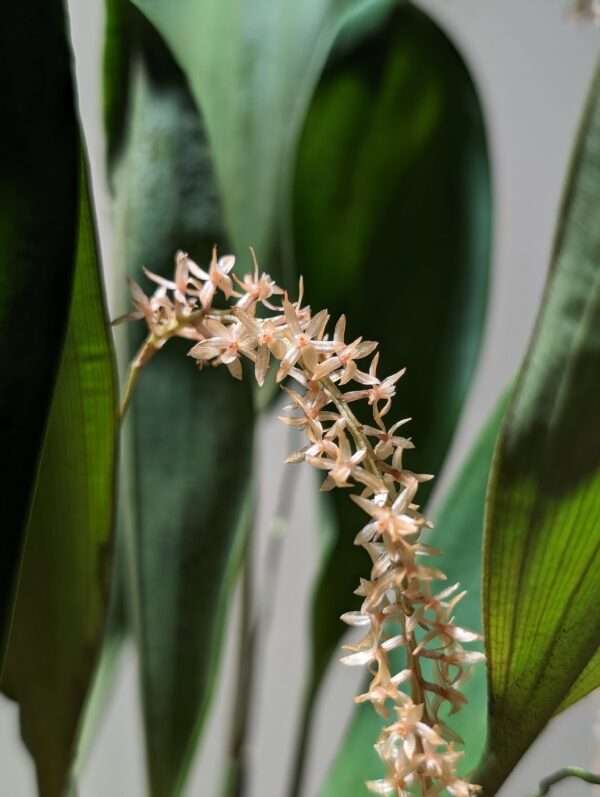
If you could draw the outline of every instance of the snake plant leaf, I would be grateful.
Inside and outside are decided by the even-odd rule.
[[[153,797],[171,797],[181,791],[213,691],[224,626],[242,541],[243,514],[249,489],[254,412],[249,379],[241,384],[217,368],[198,373],[181,341],[173,341],[143,370],[125,426],[134,514],[127,532],[129,592],[140,663],[149,788]],[[224,242],[220,208],[203,127],[183,76],[158,35],[137,11],[134,31],[128,34],[132,47],[129,91],[122,148],[114,160],[117,260],[133,279],[143,282],[142,266],[164,274],[172,274],[175,251],[181,247],[203,263],[215,242]],[[128,328],[132,357],[145,332],[138,323]],[[121,274],[124,310],[127,302],[125,273]]]
[[[486,794],[492,796],[558,708],[599,684],[597,667],[585,671],[600,646],[600,624],[597,611],[600,600],[600,421],[597,393],[600,359],[600,68],[595,75],[565,190],[548,282],[536,327],[501,434],[489,492],[484,565],[484,615],[489,672],[489,753],[479,777]]]
[[[0,505],[2,532],[0,539],[0,670],[16,575],[39,458],[66,327],[73,274],[77,223],[78,135],[62,1],[52,0],[40,5],[26,0],[6,6],[0,28],[0,49],[3,55],[0,85],[3,107],[3,122],[0,128],[0,149],[3,155],[0,182],[0,360],[3,377],[0,398],[0,445],[4,453]]]
[[[287,180],[299,130],[311,95],[338,28],[346,15],[362,4],[360,0],[307,0],[275,4],[270,0],[180,0],[175,4],[168,0],[134,0],[162,34],[188,79],[193,94],[204,116],[223,204],[225,223],[233,244],[239,252],[253,245],[260,259],[269,257],[282,205],[286,200]]]
[[[102,91],[104,130],[106,138],[107,157],[110,168],[114,165],[125,144],[131,84],[131,73],[134,59],[136,30],[138,30],[137,13],[131,3],[124,0],[105,0],[105,27],[102,72],[103,72]]]
[[[63,797],[76,750],[79,725],[93,675],[105,625],[108,597],[114,505],[117,416],[115,370],[85,173],[82,182],[75,275],[66,337],[50,411],[28,525],[1,687],[4,692],[19,703],[22,735],[35,763],[41,797]]]
[[[435,514],[436,524],[428,542],[443,551],[435,563],[448,575],[448,583],[459,583],[468,593],[457,609],[457,620],[465,627],[480,632],[482,628],[481,603],[481,550],[483,538],[485,497],[495,444],[507,404],[506,397],[501,400],[479,435],[462,468]],[[368,704],[363,704],[356,709],[344,741],[324,784],[320,797],[340,797],[347,794],[361,794],[364,780],[382,776],[381,763],[373,748],[382,726],[383,722]],[[485,666],[474,667],[472,675],[461,689],[469,702],[448,722],[464,741],[465,755],[461,763],[461,770],[468,773],[479,761],[485,744],[487,691]]]
[[[449,40],[424,14],[410,6],[400,6],[361,39],[342,40],[317,86],[300,142],[295,184],[294,229],[298,269],[305,275],[309,303],[348,317],[350,340],[359,335],[379,341],[384,373],[408,366],[407,374],[399,385],[395,420],[415,415],[405,433],[415,439],[417,449],[406,456],[409,468],[438,473],[448,448],[475,368],[485,315],[490,254],[491,198],[486,138],[478,97],[465,65]],[[332,495],[339,531],[325,557],[315,589],[312,619],[312,670],[308,680],[298,763],[299,770],[317,689],[344,630],[338,616],[352,607],[352,594],[366,568],[363,552],[351,543],[362,522],[360,510],[335,490]]]

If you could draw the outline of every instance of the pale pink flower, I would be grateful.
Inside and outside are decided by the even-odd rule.
[[[317,457],[313,456],[307,457],[307,461],[314,466],[329,471],[328,475],[322,485],[321,489],[326,490],[336,487],[347,487],[350,476],[356,473],[358,465],[363,461],[366,455],[366,449],[359,449],[353,453],[347,437],[342,429],[337,434],[338,444],[330,443],[331,455],[328,450],[324,456]]]
[[[175,305],[168,297],[164,287],[158,288],[151,297],[147,296],[138,284],[129,279],[130,289],[135,310],[116,319],[112,324],[117,324],[123,321],[144,319],[153,338],[152,345],[153,349],[160,349],[167,341],[171,337],[176,335],[188,338],[189,329],[180,326]]]
[[[235,307],[247,310],[254,304],[260,302],[270,309],[276,310],[278,309],[267,301],[272,295],[281,295],[284,293],[283,289],[279,288],[269,275],[265,273],[259,273],[258,263],[253,250],[251,250],[254,263],[254,269],[253,274],[246,274],[241,281],[234,274],[234,279],[238,285],[242,288],[243,293],[233,292],[236,297],[240,297]]]
[[[284,295],[283,306],[288,327],[287,336],[289,341],[287,351],[281,361],[279,370],[277,374],[278,383],[287,376],[291,368],[302,358],[302,362],[308,369],[311,374],[318,364],[319,352],[328,352],[334,350],[337,344],[322,339],[329,316],[325,310],[318,313],[302,329],[302,320],[293,304]]]
[[[216,246],[213,250],[212,256],[208,272],[195,265],[195,269],[194,273],[199,279],[204,280],[203,284],[198,286],[191,294],[198,296],[202,306],[205,310],[211,307],[214,296],[217,290],[221,290],[227,299],[233,293],[233,286],[231,278],[229,275],[235,264],[235,259],[232,255],[217,258]]]
[[[232,324],[227,326],[216,320],[205,320],[204,326],[211,336],[197,343],[189,352],[190,356],[201,362],[216,359],[217,363],[222,363],[227,366],[231,374],[237,379],[242,379],[242,368],[239,356],[244,355],[253,361],[255,357],[256,340],[241,323]]]
[[[378,345],[373,341],[363,341],[359,338],[349,344],[345,344],[344,339],[346,319],[342,314],[336,325],[333,340],[337,345],[337,350],[317,366],[314,371],[313,378],[319,380],[331,375],[341,386],[356,378],[359,373],[355,361],[371,354]]]
[[[383,743],[393,747],[400,745],[407,760],[413,759],[424,739],[431,745],[435,746],[444,745],[444,741],[434,729],[427,723],[423,721],[423,705],[410,702],[396,707],[396,720],[384,729],[383,736]]]
[[[176,303],[183,312],[190,312],[197,306],[197,301],[196,297],[192,295],[188,295],[190,291],[194,291],[199,287],[198,282],[191,277],[190,274],[198,278],[204,273],[189,257],[185,252],[177,251],[175,258],[175,271],[174,280],[169,280],[144,268],[144,272],[148,278],[160,286],[161,288],[171,290],[173,293]]]
[[[389,536],[391,541],[395,542],[404,537],[413,536],[419,532],[423,524],[422,519],[409,515],[406,503],[406,495],[402,492],[395,500],[391,506],[387,505],[381,506],[376,502],[357,495],[351,495],[352,500],[374,519],[361,532],[365,540],[376,539],[385,535]]]
[[[387,414],[391,406],[391,402],[396,393],[396,384],[403,375],[407,369],[403,369],[387,377],[382,382],[378,379],[376,374],[379,361],[379,354],[377,353],[373,359],[369,371],[367,384],[372,385],[368,389],[353,391],[344,394],[345,401],[352,402],[362,399],[367,399],[369,404],[375,406],[375,417],[377,421]],[[353,377],[357,381],[363,381],[363,378],[357,374]],[[383,408],[379,410],[379,402],[384,402]]]
[[[384,460],[394,453],[395,450],[413,449],[414,445],[410,439],[394,435],[396,430],[410,421],[410,419],[403,419],[392,425],[388,431],[382,423],[381,428],[365,425],[364,430],[367,435],[377,438],[378,442],[375,446],[374,451],[375,455],[380,459]],[[394,463],[394,467],[398,467],[398,463]]]
[[[284,387],[285,391],[293,403],[285,407],[286,410],[300,409],[302,415],[298,418],[292,418],[284,416],[279,418],[286,424],[300,428],[305,428],[305,419],[309,419],[323,421],[333,421],[335,425],[340,420],[338,414],[333,412],[325,411],[322,409],[331,403],[331,398],[320,387],[314,391],[308,391],[302,396],[294,390],[290,388]]]

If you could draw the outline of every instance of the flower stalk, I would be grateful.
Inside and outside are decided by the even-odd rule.
[[[432,585],[446,577],[439,569],[421,563],[437,552],[421,540],[431,523],[421,514],[416,498],[419,485],[433,477],[412,472],[403,465],[404,452],[414,447],[411,440],[396,433],[406,419],[386,425],[402,370],[384,378],[378,376],[379,356],[376,342],[359,339],[346,342],[346,318],[342,316],[328,332],[329,315],[325,309],[314,314],[303,302],[302,280],[296,302],[254,263],[254,271],[241,280],[231,276],[234,257],[218,257],[215,250],[208,270],[202,269],[183,252],[177,253],[173,281],[145,272],[158,286],[150,298],[134,283],[132,287],[134,310],[126,319],[145,319],[150,334],[133,364],[124,407],[142,367],[172,336],[184,337],[193,344],[188,354],[200,367],[225,365],[235,379],[242,379],[244,361],[252,365],[257,383],[262,386],[272,361],[278,362],[277,381],[296,382],[296,389],[284,386],[291,403],[281,421],[306,433],[307,445],[287,458],[290,463],[306,462],[326,474],[321,489],[355,489],[349,495],[366,515],[366,523],[353,542],[366,550],[372,563],[369,578],[363,578],[355,593],[363,598],[360,610],[344,613],[342,621],[363,631],[363,639],[345,646],[348,653],[341,660],[349,666],[367,666],[372,677],[367,692],[354,698],[358,702],[369,702],[387,722],[375,746],[385,768],[385,777],[366,783],[371,792],[381,795],[433,797],[444,792],[455,797],[470,797],[480,790],[457,774],[460,740],[446,722],[446,715],[458,711],[466,701],[459,688],[473,664],[483,660],[483,653],[465,650],[462,645],[479,639],[479,635],[455,625],[453,613],[462,596],[458,583],[437,592]],[[359,421],[351,406],[360,401],[371,410],[373,426]],[[391,652],[404,650],[403,668],[394,673]],[[228,301],[225,309],[213,306],[217,297]],[[368,370],[358,363],[372,356]]]
[[[543,779],[540,783],[539,792],[535,797],[542,797],[549,794],[552,787],[566,779],[573,778],[595,785],[600,785],[600,775],[592,773],[579,767],[566,767]]]

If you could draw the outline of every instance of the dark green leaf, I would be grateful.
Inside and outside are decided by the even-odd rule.
[[[19,703],[22,735],[35,761],[40,793],[43,797],[62,797],[75,751],[80,718],[94,672],[106,616],[113,519],[117,421],[115,374],[86,180],[82,188],[74,285],[66,338],[50,412],[28,526],[1,689]]]
[[[108,162],[112,165],[120,153],[125,142],[131,75],[136,24],[136,13],[131,3],[123,0],[105,0],[105,36],[103,64],[103,98],[104,124],[107,143],[107,152]]]
[[[294,227],[298,267],[305,277],[310,304],[348,317],[350,339],[358,335],[380,341],[384,374],[408,365],[408,373],[401,382],[395,419],[415,415],[406,433],[415,437],[417,449],[406,458],[409,468],[438,472],[449,445],[475,367],[485,313],[490,249],[491,200],[486,138],[476,92],[462,60],[442,32],[420,12],[408,6],[399,8],[365,38],[333,57],[317,88],[301,139],[296,174]],[[313,658],[304,721],[304,743],[317,688],[344,629],[338,616],[352,607],[352,593],[366,567],[363,551],[351,544],[363,516],[341,491],[332,494],[340,531],[328,552],[316,587],[313,611]]]
[[[131,495],[135,510],[128,536],[133,617],[139,651],[150,791],[154,797],[171,797],[182,788],[213,690],[226,615],[243,535],[242,516],[249,489],[253,422],[253,406],[249,380],[241,384],[214,368],[198,374],[182,341],[174,341],[143,370],[125,430],[129,444]],[[220,210],[204,131],[182,75],[156,33],[140,15],[135,16],[131,59],[132,67],[125,141],[115,174],[118,261],[134,279],[143,281],[142,265],[161,273],[172,274],[175,249],[182,248],[203,262],[210,253],[211,244],[224,241]],[[132,355],[139,344],[144,330],[138,324],[129,328]],[[123,302],[127,301],[122,273]]]
[[[507,403],[503,400],[482,431],[463,468],[450,489],[441,507],[436,513],[436,527],[428,541],[443,551],[435,563],[448,575],[448,583],[460,582],[461,588],[467,590],[467,596],[458,607],[457,616],[461,626],[481,632],[481,554],[486,490],[495,443]],[[383,776],[381,766],[373,747],[383,723],[369,704],[364,704],[356,710],[344,743],[325,784],[321,797],[339,797],[343,795],[361,793],[361,787],[366,779]],[[451,726],[464,739],[465,755],[460,768],[467,773],[478,763],[485,742],[486,724],[486,686],[485,667],[477,666],[462,689],[469,702],[460,712],[449,720]]]
[[[569,707],[596,689],[600,686],[600,646],[599,648],[584,669],[570,689],[566,697],[564,698],[557,711],[559,712]]]
[[[493,794],[557,709],[600,684],[597,666],[581,676],[600,643],[598,608],[600,601],[600,420],[597,393],[600,365],[600,70],[594,80],[564,197],[549,280],[537,324],[500,439],[489,492],[484,567],[484,611],[490,687],[489,720],[489,755],[480,777],[487,795]]]
[[[25,1],[5,6],[0,29],[0,51],[3,55],[0,80],[3,114],[0,136],[2,171],[0,179],[0,360],[3,377],[0,399],[0,445],[4,453],[0,507],[3,528],[0,537],[0,669],[14,583],[44,431],[64,337],[73,274],[77,224],[78,136],[62,2],[51,0],[42,4]]]

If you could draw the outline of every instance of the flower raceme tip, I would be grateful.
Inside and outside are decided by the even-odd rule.
[[[188,354],[200,367],[225,365],[234,378],[242,379],[244,360],[252,366],[257,383],[263,385],[272,360],[278,363],[277,382],[289,379],[296,387],[283,386],[291,400],[281,421],[305,432],[307,444],[288,458],[291,463],[306,462],[325,473],[322,489],[359,489],[349,495],[366,515],[366,525],[358,531],[354,543],[364,548],[371,560],[370,578],[363,578],[355,592],[363,599],[360,610],[343,614],[342,621],[363,631],[363,638],[347,647],[343,663],[368,667],[372,677],[367,691],[354,699],[369,703],[387,721],[375,746],[385,768],[384,778],[366,783],[371,792],[382,795],[433,797],[445,791],[453,797],[471,797],[480,789],[457,774],[460,740],[447,723],[444,705],[452,715],[467,702],[459,688],[473,665],[485,659],[482,653],[462,648],[481,637],[454,623],[454,610],[464,595],[456,584],[436,592],[433,583],[445,580],[444,572],[421,562],[437,553],[421,537],[431,525],[421,513],[416,498],[419,485],[433,477],[414,473],[403,465],[404,452],[414,447],[411,440],[396,434],[407,418],[385,426],[404,369],[380,378],[377,342],[361,339],[346,341],[346,319],[343,315],[329,334],[330,315],[325,309],[313,314],[309,306],[303,306],[303,280],[296,302],[265,273],[261,273],[253,253],[254,271],[240,279],[233,275],[234,256],[218,257],[216,247],[206,271],[183,252],[176,253],[173,280],[145,271],[157,287],[149,297],[137,283],[131,283],[134,310],[119,320],[145,320],[149,334],[133,361],[123,404],[124,412],[142,368],[172,337],[182,337],[193,343]],[[372,426],[359,422],[351,407],[361,400],[371,410]],[[390,654],[397,649],[404,651],[404,667],[394,674]],[[347,383],[355,383],[355,389],[344,390]],[[224,307],[215,307],[216,296]],[[371,356],[368,368],[362,363]]]

